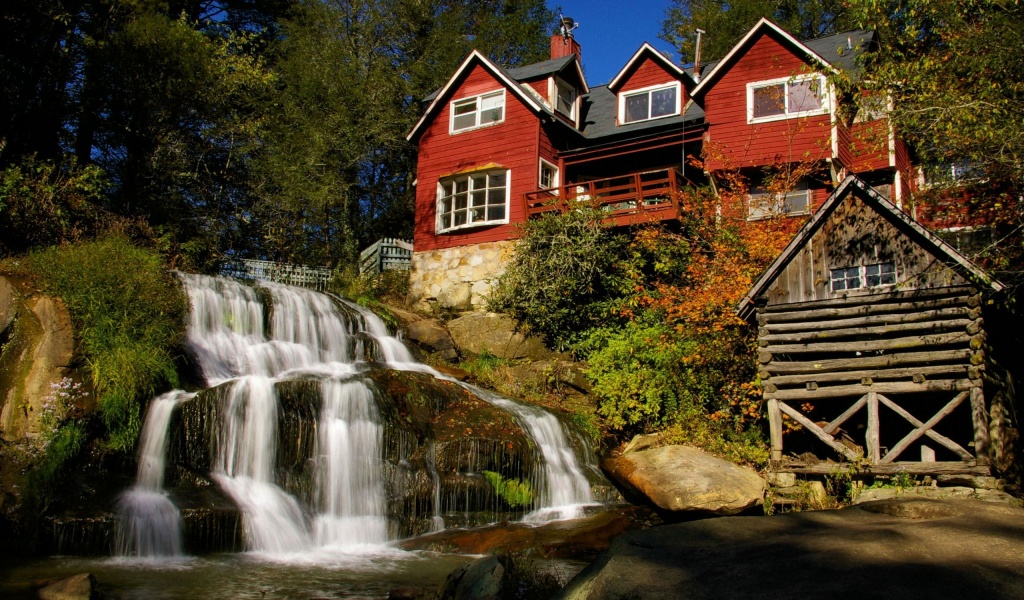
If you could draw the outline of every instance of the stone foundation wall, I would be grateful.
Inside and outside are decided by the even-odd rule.
[[[503,273],[510,258],[515,241],[509,240],[413,253],[410,277],[409,301],[417,310],[429,310],[436,307],[456,310],[484,309],[492,286],[497,278]]]

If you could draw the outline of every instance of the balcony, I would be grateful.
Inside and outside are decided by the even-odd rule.
[[[670,168],[563,185],[559,187],[532,191],[524,194],[525,211],[527,218],[535,218],[547,213],[567,211],[582,204],[589,206],[606,214],[606,220],[617,226],[663,221],[677,218],[679,213],[677,194],[680,186],[686,181],[678,170]]]

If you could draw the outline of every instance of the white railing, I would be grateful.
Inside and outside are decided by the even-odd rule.
[[[411,243],[406,241],[392,238],[383,238],[361,252],[359,261],[361,274],[378,274],[388,270],[410,270],[413,247]]]
[[[243,279],[267,281],[310,288],[320,291],[326,290],[331,277],[331,270],[324,267],[314,267],[261,260],[242,259],[225,262],[222,266],[222,275]]]

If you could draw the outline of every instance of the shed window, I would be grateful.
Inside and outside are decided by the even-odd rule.
[[[438,186],[437,232],[442,232],[456,229],[486,225],[508,223],[508,188],[509,172],[505,170],[466,174],[441,180]]]
[[[878,287],[896,283],[896,270],[893,262],[887,262],[870,265],[830,269],[831,288],[833,292],[856,289]]]
[[[454,101],[451,104],[451,119],[450,132],[454,133],[500,123],[504,120],[504,107],[505,103],[504,90],[499,91]]]
[[[752,123],[828,113],[828,100],[826,92],[825,80],[821,75],[816,75],[802,76],[751,83],[747,84],[748,104],[748,122]]]

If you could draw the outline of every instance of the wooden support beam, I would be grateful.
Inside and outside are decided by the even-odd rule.
[[[770,359],[760,368],[771,375],[815,373],[901,366],[902,365],[948,363],[961,363],[971,360],[973,354],[971,349],[962,349],[919,352],[910,352],[873,356],[864,356],[852,358],[830,359],[810,361],[772,361],[770,352],[765,351]]]
[[[909,312],[961,306],[978,307],[981,300],[969,293],[938,294],[915,296],[897,293],[896,295],[871,295],[806,302],[768,305],[758,311],[769,323],[777,323],[801,320],[805,318],[838,318],[897,312]]]
[[[791,332],[814,331],[878,325],[888,325],[917,322],[936,321],[951,319],[977,319],[980,315],[980,309],[971,309],[964,306],[953,307],[904,313],[891,313],[830,320],[812,320],[783,323],[764,323],[760,329],[766,334],[777,334]]]
[[[857,341],[781,344],[771,344],[764,340],[758,340],[764,349],[773,354],[827,353],[832,352],[873,352],[877,351],[906,350],[956,344],[970,344],[972,349],[978,349],[981,343],[980,336],[970,336],[964,331],[957,332],[907,336],[893,339],[884,339]]]
[[[939,376],[958,376],[962,378],[969,378],[970,370],[977,369],[966,364],[955,365],[919,366],[888,369],[868,369],[852,371],[820,372],[805,374],[772,376],[767,369],[763,369],[761,375],[763,381],[772,383],[778,387],[790,385],[799,385],[811,379],[820,383],[827,382],[858,381],[864,378],[869,378],[875,381],[891,379],[903,379],[912,378],[916,375],[923,375],[925,380]]]
[[[870,336],[880,336],[898,333],[914,333],[921,334],[956,331],[970,333],[967,328],[976,322],[968,319],[953,319],[947,320],[917,322],[893,324],[882,324],[878,325],[814,331],[760,335],[759,340],[764,342],[768,345],[775,344],[787,344],[825,340],[831,340]],[[972,333],[978,333],[978,329]]]
[[[989,459],[988,455],[990,438],[989,429],[988,412],[985,405],[983,388],[979,386],[970,389],[970,395],[975,446],[975,455],[980,462],[987,463]]]
[[[911,462],[899,461],[894,463],[860,465],[856,470],[852,470],[851,475],[855,478],[862,478],[880,475],[895,475],[902,472],[914,475],[930,475],[953,474],[992,475],[989,466],[977,464],[973,461],[939,462]],[[807,475],[829,475],[840,471],[848,473],[848,465],[844,463],[825,462],[813,465],[808,465],[785,463],[779,467],[788,472]]]
[[[865,442],[868,459],[872,463],[878,463],[881,457],[880,450],[880,435],[878,405],[878,396],[876,392],[869,392],[866,397],[867,413],[867,425]]]
[[[838,442],[831,436],[827,434],[818,426],[801,413],[783,402],[779,402],[778,405],[782,412],[783,412],[792,418],[827,445],[840,454],[854,461],[859,460],[860,456],[844,445]]]
[[[823,399],[859,396],[871,391],[884,394],[921,393],[928,392],[961,391],[967,390],[977,385],[966,379],[929,380],[918,384],[910,381],[902,382],[876,382],[868,386],[857,384],[819,387],[813,391],[802,388],[785,389],[772,392],[764,392],[764,399],[776,399],[786,401],[810,401]]]
[[[768,400],[768,412],[770,429],[771,461],[779,461],[782,459],[783,447],[782,422],[782,418],[778,400]]]
[[[863,407],[865,406],[867,399],[867,395],[865,395],[860,398],[849,408],[824,427],[823,426],[823,431],[828,434],[831,435],[844,423]]]
[[[958,394],[927,422],[922,422],[890,399],[880,395],[877,397],[881,402],[914,425],[916,429],[912,431],[899,442],[881,459],[881,463],[891,463],[902,452],[921,436],[926,435],[967,460],[974,458],[970,453],[958,444],[947,437],[936,432],[931,428],[943,418],[949,414],[965,399],[970,395],[970,391],[964,391]]]

